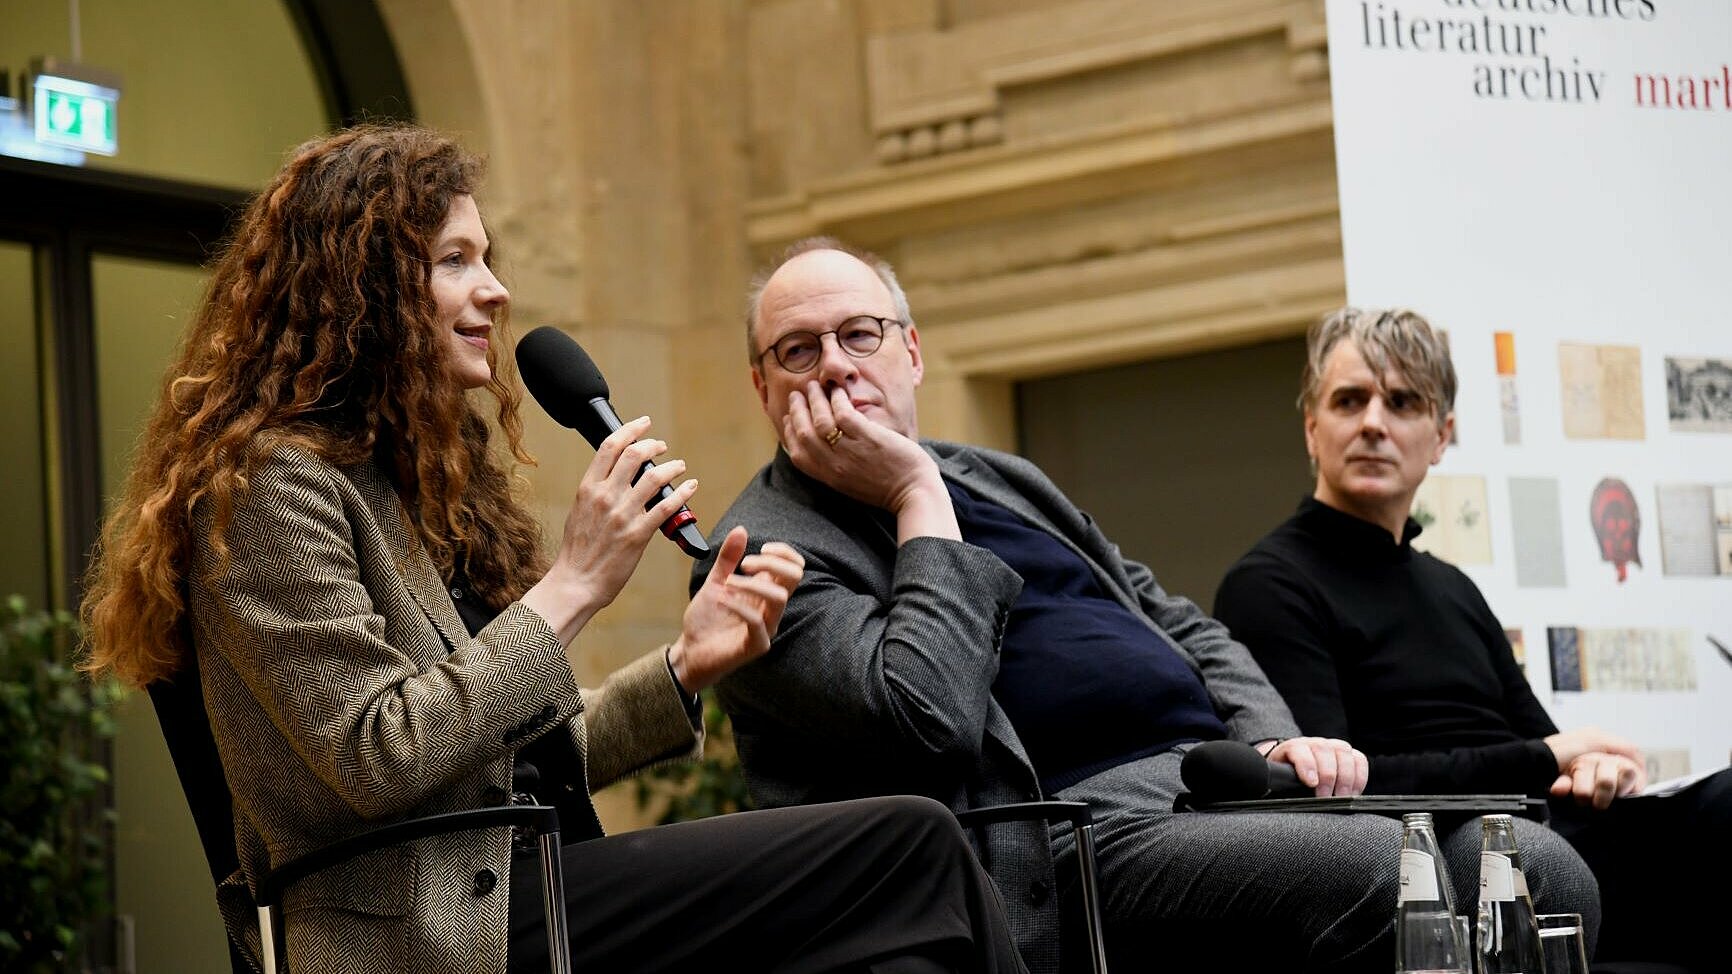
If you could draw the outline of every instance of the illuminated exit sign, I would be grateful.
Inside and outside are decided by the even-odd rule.
[[[40,143],[104,155],[114,155],[118,149],[115,108],[120,93],[119,89],[77,79],[49,74],[39,74],[34,77],[34,138]]]

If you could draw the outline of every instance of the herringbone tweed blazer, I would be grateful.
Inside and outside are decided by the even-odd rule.
[[[612,675],[599,690],[580,691],[557,636],[540,616],[518,603],[508,607],[475,638],[470,638],[440,577],[415,537],[396,492],[373,463],[341,470],[298,448],[284,446],[253,472],[235,504],[224,562],[212,543],[210,504],[198,506],[188,576],[188,613],[212,729],[232,795],[240,871],[218,891],[228,930],[257,960],[259,944],[249,891],[270,866],[385,821],[500,803],[509,794],[515,749],[551,732],[568,737],[577,779],[565,783],[590,821],[564,824],[567,831],[600,831],[586,792],[652,760],[691,755],[700,743],[658,650]],[[372,854],[299,882],[284,898],[285,938],[290,970],[298,974],[387,971],[444,974],[504,971],[511,836],[493,829],[435,838]]]
[[[735,523],[747,526],[754,544],[783,539],[806,556],[804,580],[793,594],[769,654],[724,678],[717,693],[731,719],[753,798],[767,806],[899,793],[926,794],[957,809],[1037,799],[1038,777],[1015,730],[991,694],[1004,627],[1023,581],[991,551],[964,543],[921,537],[897,548],[894,520],[885,512],[851,500],[799,472],[780,450],[717,523],[718,539]],[[1202,679],[1232,738],[1249,742],[1297,735],[1289,710],[1241,644],[1187,599],[1166,595],[1147,568],[1127,559],[1036,466],[1015,455],[927,439],[923,443],[946,479],[1011,510],[1065,543],[1090,564],[1102,586],[1135,615],[1169,636]],[[995,825],[979,853],[998,885],[1025,960],[1035,972],[1058,968],[1058,922],[1048,835],[1044,825]],[[691,578],[700,585],[708,565],[699,565]]]

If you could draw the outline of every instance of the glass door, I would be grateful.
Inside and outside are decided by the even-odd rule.
[[[132,692],[120,705],[112,750],[113,806],[116,811],[114,854],[115,904],[122,921],[121,955],[131,954],[135,970],[221,973],[230,969],[226,936],[215,908],[203,849],[148,695]],[[190,315],[196,307],[207,275],[200,266],[179,262],[97,253],[90,256],[97,446],[104,511],[110,510],[124,483],[134,450],[150,448],[138,441]]]
[[[36,249],[29,242],[0,239],[0,345],[8,351],[0,361],[0,415],[5,417],[6,434],[0,437],[0,470],[7,472],[0,480],[0,538],[5,538],[6,557],[0,559],[0,598],[21,595],[32,609],[50,605],[52,586],[49,471],[45,414],[43,323]]]

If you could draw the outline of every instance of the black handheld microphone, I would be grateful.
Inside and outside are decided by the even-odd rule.
[[[1300,782],[1292,765],[1267,761],[1252,745],[1237,741],[1219,740],[1198,744],[1185,754],[1180,765],[1181,780],[1197,801],[1207,803],[1312,796],[1312,789]]]
[[[527,389],[550,417],[563,426],[577,430],[596,448],[605,438],[623,424],[610,403],[608,387],[598,368],[580,345],[557,328],[542,325],[526,334],[517,344],[515,357]],[[660,531],[690,556],[698,559],[708,554],[710,550],[692,512],[684,505],[663,523]],[[663,486],[646,506],[646,510],[673,494],[670,486]],[[633,484],[654,465],[646,461],[633,479]]]

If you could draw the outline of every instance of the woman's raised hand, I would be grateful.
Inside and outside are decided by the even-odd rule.
[[[686,470],[685,461],[676,459],[652,466],[634,485],[632,479],[644,464],[667,452],[666,442],[644,438],[651,424],[647,416],[627,422],[603,440],[580,482],[565,521],[561,542],[548,574],[521,599],[551,624],[564,643],[570,641],[594,613],[612,602],[635,571],[649,539],[696,492],[697,480],[686,480],[646,511],[645,505]]]

